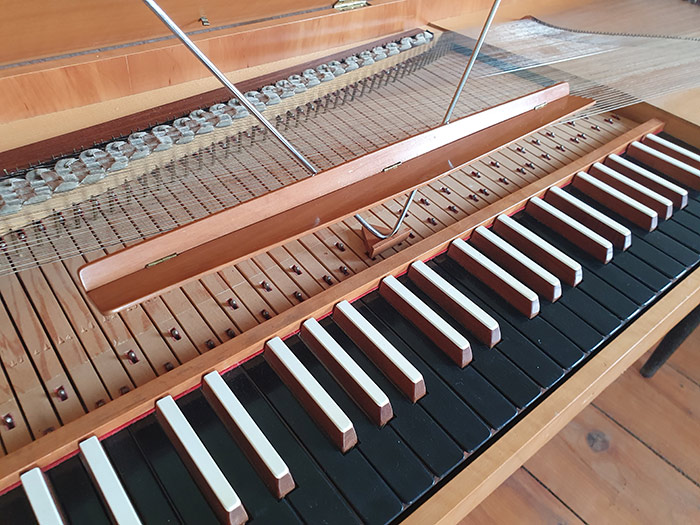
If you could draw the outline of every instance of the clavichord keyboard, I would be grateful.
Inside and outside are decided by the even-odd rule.
[[[405,518],[452,477],[469,466],[622,331],[697,266],[700,259],[700,157],[694,149],[667,135],[631,130],[603,153],[598,151],[518,192],[507,202],[475,214],[468,229],[448,231],[424,256],[408,259],[397,271],[382,275],[321,310],[328,314],[302,319],[291,336],[267,339],[262,352],[222,374],[214,370],[203,376],[201,385],[176,399],[166,394],[146,415],[102,438],[83,439],[76,454],[41,472],[37,467],[21,475],[21,484],[0,497],[0,517],[13,523],[244,523],[387,523]]]

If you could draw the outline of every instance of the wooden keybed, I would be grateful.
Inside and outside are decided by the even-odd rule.
[[[0,415],[25,412],[26,420],[18,416],[15,428],[0,427],[0,433],[7,456],[0,458],[0,486],[3,490],[17,483],[19,474],[34,465],[46,467],[75,452],[77,443],[91,435],[104,436],[153,409],[153,401],[166,394],[179,395],[198,385],[204,372],[228,369],[260,351],[265,340],[297,331],[301,320],[325,315],[342,298],[352,299],[374,288],[383,276],[403,273],[410,262],[440,253],[454,237],[463,236],[480,224],[489,224],[497,214],[516,211],[533,195],[543,194],[550,185],[560,185],[607,154],[621,151],[628,142],[667,125],[667,131],[691,143],[694,126],[665,113],[661,120],[635,124],[658,113],[643,105],[623,112],[619,120],[608,114],[572,125],[562,124],[536,134],[539,145],[531,137],[420,190],[407,222],[415,234],[406,244],[369,261],[351,220],[344,221],[167,294],[117,316],[101,317],[77,289],[76,269],[96,254],[45,265],[2,280],[3,307],[0,316],[5,348],[24,349],[47,358],[24,390],[0,384],[5,396],[0,403]],[[416,522],[439,521],[452,522],[470,510],[699,302],[697,270],[656,304],[574,376],[408,519]],[[31,363],[20,353],[2,353],[3,364],[11,380],[32,376]],[[391,225],[403,201],[396,199],[370,210],[372,220]],[[68,402],[56,402],[57,390],[62,386],[68,393]],[[86,369],[78,389],[81,403],[71,384]],[[583,124],[587,138],[574,143]],[[134,349],[137,361],[132,363],[126,355]],[[43,301],[40,294],[48,289],[54,292]],[[295,293],[301,290],[304,301],[300,303]],[[268,293],[262,283],[268,282],[273,290]],[[522,173],[515,169],[534,163]],[[45,430],[53,430],[49,436],[39,437]]]

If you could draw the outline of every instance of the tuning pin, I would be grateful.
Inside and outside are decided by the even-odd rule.
[[[210,339],[205,342],[205,346],[210,350],[212,349],[216,346],[215,342],[211,339]]]
[[[339,241],[335,243],[336,248],[342,252],[344,252],[346,249],[344,243],[343,243]]]
[[[437,224],[437,220],[433,217],[429,217],[427,220],[431,225],[436,226]]]
[[[170,330],[170,334],[175,340],[179,340],[181,339],[181,335],[177,329],[175,327]]]
[[[11,414],[7,414],[2,417],[4,423],[7,427],[10,430],[14,428],[15,428],[15,424],[14,419]]]
[[[164,364],[164,367],[166,371],[170,371],[174,369],[174,365],[170,362],[169,361]]]
[[[449,205],[447,209],[452,212],[455,213],[457,213],[458,210],[456,206],[454,205]]]
[[[270,292],[272,289],[271,285],[266,281],[263,281],[259,284],[261,284],[261,286],[265,291]]]
[[[441,186],[441,191],[446,194],[449,195],[451,194],[451,189],[450,191],[447,187],[443,186],[442,188]]]
[[[126,356],[130,361],[131,363],[135,364],[139,362],[139,359],[134,350],[133,349],[126,352]]]
[[[56,390],[57,395],[61,401],[65,401],[68,399],[68,395],[64,387],[65,386],[60,385]]]
[[[430,201],[427,198],[423,197],[420,200],[421,204],[426,205],[424,206],[428,206],[430,205]]]
[[[268,310],[264,309],[261,312],[262,317],[267,320],[268,320],[272,317],[271,316]]]
[[[343,265],[344,266],[340,266],[339,269],[344,275],[348,275],[349,274],[349,270],[348,270],[347,266]]]
[[[330,275],[327,274],[323,276],[323,280],[329,285],[332,285],[333,283],[332,279]]]
[[[302,300],[303,302],[303,297],[301,293],[302,292],[296,291],[295,290],[294,295],[295,299],[301,302]]]
[[[298,275],[301,275],[302,273],[301,269],[296,264],[291,266],[291,270]]]
[[[476,178],[481,178],[481,176],[482,176],[480,172],[476,170],[475,170],[471,172],[472,176],[474,176]]]

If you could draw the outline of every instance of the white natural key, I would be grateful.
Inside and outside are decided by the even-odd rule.
[[[497,321],[422,261],[416,261],[409,267],[408,276],[418,287],[471,332],[478,339],[490,348],[499,342],[501,338],[500,328]]]
[[[583,277],[582,265],[542,238],[507,215],[499,215],[494,223],[493,228],[498,234],[555,275],[562,281],[570,286],[575,286],[579,284]]]
[[[633,158],[689,187],[696,190],[700,190],[700,169],[694,167],[673,157],[639,142],[635,141],[630,144],[627,151],[628,155]]]
[[[51,490],[43,473],[40,468],[36,467],[20,475],[21,483],[29,502],[35,517],[39,525],[62,525],[66,522],[54,498]]]
[[[273,446],[217,371],[204,375],[202,389],[205,397],[246,455],[251,463],[270,490],[278,499],[283,497],[295,487],[295,483],[287,466]]]
[[[575,175],[572,183],[574,187],[602,205],[623,217],[639,227],[648,231],[654,230],[658,224],[658,216],[657,212],[621,191],[620,191],[599,179],[589,174],[580,172]]]
[[[671,200],[676,207],[680,209],[686,207],[688,200],[688,191],[683,188],[664,178],[659,176],[631,161],[615,154],[611,154],[605,159],[604,164],[646,187]]]
[[[553,302],[560,298],[562,293],[561,282],[557,277],[489,229],[480,226],[473,232],[470,240],[481,252],[492,260],[498,261],[499,265],[524,284],[529,287],[541,297]]]
[[[394,277],[390,275],[383,279],[379,288],[380,295],[388,302],[403,316],[435,343],[446,355],[462,368],[471,362],[472,358],[471,346],[466,338],[456,330],[446,321]]]
[[[353,424],[349,418],[287,346],[278,336],[266,342],[265,359],[304,407],[308,413],[341,451],[345,452],[352,448],[357,442],[357,437]]]
[[[91,477],[94,481],[113,521],[119,525],[140,524],[141,522],[115,471],[102,447],[97,437],[93,436],[79,443],[81,459]]]
[[[673,210],[673,202],[669,199],[647,187],[603,164],[596,163],[590,168],[589,173],[607,184],[631,197],[642,204],[652,209],[658,214],[660,219],[667,220],[672,216]]]
[[[609,240],[575,218],[561,210],[558,206],[568,206],[573,213],[581,206],[579,210],[582,218],[595,219],[600,226],[611,226],[599,221],[604,218],[600,213],[600,217],[590,214],[597,211],[559,188],[553,187],[546,194],[548,201],[535,197],[529,200],[525,208],[526,212],[542,223],[603,263],[608,263],[613,257],[613,243]],[[631,232],[625,228],[629,235],[625,235],[625,231],[619,231],[616,238],[623,247],[628,247],[631,243]],[[556,203],[557,207],[553,206],[549,201]]]
[[[642,139],[642,143],[691,166],[697,169],[700,169],[700,155],[678,145],[654,134],[648,134]]]
[[[156,402],[156,416],[166,434],[188,469],[220,521],[227,524],[242,524],[248,520],[248,516],[238,496],[181,411],[171,396],[167,396]]]
[[[302,324],[300,336],[317,358],[335,378],[338,382],[364,411],[375,424],[382,426],[388,422],[393,416],[393,411],[388,397],[316,320],[312,318],[307,320]]]
[[[461,239],[455,239],[448,250],[448,255],[456,261],[464,268],[518,310],[529,318],[535,317],[540,312],[540,302],[536,293],[465,241]]]
[[[400,391],[414,403],[426,394],[425,382],[421,373],[363,316],[347,301],[342,301],[335,306],[333,313],[333,319],[338,325]]]

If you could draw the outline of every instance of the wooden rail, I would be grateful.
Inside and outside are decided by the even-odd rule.
[[[105,313],[115,312],[161,294],[185,283],[313,232],[433,181],[526,135],[563,118],[591,104],[591,100],[569,96],[568,84],[562,83],[493,107],[388,146],[247,202],[196,221],[85,265],[79,271],[80,280],[89,297],[98,309]]]
[[[329,313],[335,304],[345,299],[352,300],[376,288],[381,279],[390,274],[397,275],[403,273],[411,263],[417,260],[427,260],[444,251],[452,240],[465,237],[477,226],[489,226],[497,216],[503,213],[512,214],[520,210],[531,197],[543,195],[553,185],[562,186],[568,183],[576,172],[586,170],[594,163],[602,160],[609,154],[623,152],[631,141],[661,130],[664,124],[657,120],[651,120],[638,126],[574,162],[488,206],[392,256],[314,296],[281,314],[240,334],[233,339],[185,363],[166,374],[155,379],[37,440],[10,455],[0,458],[0,493],[19,483],[20,474],[36,466],[45,469],[74,453],[79,442],[93,435],[103,438],[153,410],[155,401],[166,395],[178,396],[200,385],[203,375],[214,370],[222,372],[236,366],[262,351],[265,342],[275,336],[284,337],[299,330],[301,322],[311,317],[319,318]],[[673,318],[665,317],[654,337],[663,335],[660,331],[682,317],[683,309],[676,309]],[[506,476],[507,470],[494,469],[496,476]],[[566,391],[571,387],[566,383],[559,390]],[[527,428],[529,419],[525,418],[521,424]],[[515,469],[514,462],[507,467]],[[649,312],[658,311],[655,306]],[[486,494],[478,493],[482,499]]]

